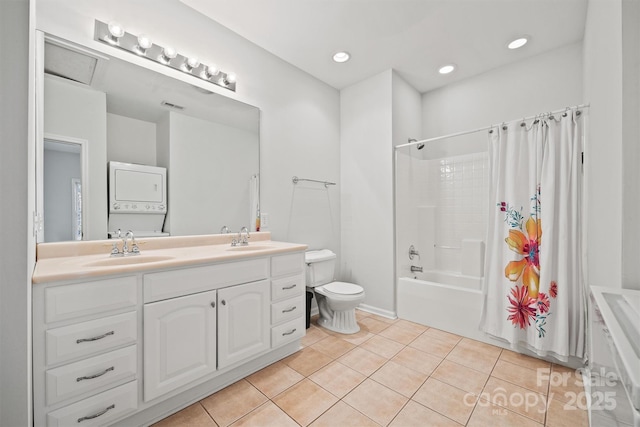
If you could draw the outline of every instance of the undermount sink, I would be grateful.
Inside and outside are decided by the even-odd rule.
[[[249,245],[245,246],[236,246],[225,249],[228,251],[251,251],[264,250],[273,249],[274,247],[275,246],[263,245]]]
[[[136,255],[138,256],[118,257],[114,257],[91,262],[85,264],[85,266],[90,267],[101,267],[110,266],[129,265],[150,263],[164,261],[169,260],[175,258],[171,256],[152,256]]]

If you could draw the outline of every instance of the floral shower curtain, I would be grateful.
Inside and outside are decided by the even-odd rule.
[[[580,111],[571,110],[557,116],[544,115],[531,122],[514,122],[491,129],[489,138],[490,186],[489,225],[485,260],[484,305],[480,327],[486,333],[509,342],[513,348],[524,347],[541,356],[552,356],[565,361],[570,356],[584,357],[585,347],[585,315],[586,299],[583,285],[581,233],[582,155],[582,120]]]

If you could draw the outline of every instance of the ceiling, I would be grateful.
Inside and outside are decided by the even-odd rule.
[[[420,93],[568,44],[582,40],[588,0],[179,0],[259,46],[337,89],[343,88],[389,69],[393,69]],[[518,50],[507,50],[507,42],[523,34],[532,36],[530,43]],[[339,64],[332,61],[332,54],[343,49],[352,54],[349,62]],[[438,74],[438,67],[448,63],[456,63],[457,70],[446,76]]]

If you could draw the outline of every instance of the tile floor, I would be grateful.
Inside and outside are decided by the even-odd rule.
[[[580,403],[582,384],[576,379],[574,370],[404,320],[391,320],[357,310],[361,332],[351,335],[336,334],[313,325],[302,340],[304,349],[251,375],[157,423],[155,427],[186,426],[333,426],[569,426],[588,426],[587,412],[574,406]]]

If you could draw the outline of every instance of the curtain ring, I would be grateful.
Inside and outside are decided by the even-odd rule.
[[[567,117],[568,114],[566,113],[571,109],[568,107],[566,107],[564,113],[563,112],[562,117]]]
[[[521,123],[520,126],[521,127],[526,127],[526,125],[525,118],[523,118]]]
[[[502,124],[502,130],[504,131],[508,130],[508,126],[507,126],[504,121]]]

